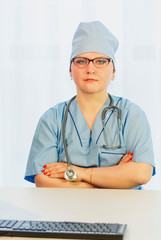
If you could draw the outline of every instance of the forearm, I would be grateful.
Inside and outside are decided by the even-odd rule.
[[[72,165],[71,164],[71,168],[77,172],[77,179],[73,182],[66,181],[64,178],[64,172],[68,169],[66,163],[50,163],[44,166],[44,169],[41,171],[45,174],[40,174],[35,177],[35,182],[37,187],[47,187],[70,188],[91,188],[95,187],[100,188],[133,188],[146,183],[149,181],[152,175],[153,168],[150,164],[146,163],[137,163],[132,161],[132,154],[127,153],[120,161],[118,165],[107,167],[85,168]]]
[[[35,176],[35,181],[36,187],[43,187],[60,188],[95,188],[95,187],[87,182],[70,182],[64,179],[50,178],[49,177],[42,174],[39,174]]]
[[[87,169],[86,168],[83,174],[82,172],[82,181],[85,181],[89,183],[92,181],[92,184],[100,188],[123,188],[127,189],[136,187],[143,184],[147,183],[150,179],[152,175],[152,171],[153,167],[149,164],[147,163],[143,163],[129,162],[129,163],[117,165],[116,166],[108,167],[93,168],[93,171],[91,168]]]

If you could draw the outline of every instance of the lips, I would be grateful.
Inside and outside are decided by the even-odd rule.
[[[97,80],[93,78],[88,78],[84,80],[87,82],[96,82]]]

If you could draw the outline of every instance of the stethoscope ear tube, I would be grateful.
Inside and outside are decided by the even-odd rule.
[[[112,149],[121,148],[121,145],[116,145],[119,140],[119,136],[121,121],[120,123],[121,119],[121,114],[120,109],[116,106],[113,105],[113,100],[110,94],[108,94],[110,98],[110,106],[105,108],[102,113],[102,120],[104,132],[105,142],[106,140],[106,145],[101,146],[104,148],[108,148]],[[114,145],[113,146],[109,146],[107,142],[107,138],[105,128],[105,116],[106,112],[110,109],[116,109],[118,114],[117,119],[118,117],[118,132],[116,141]]]

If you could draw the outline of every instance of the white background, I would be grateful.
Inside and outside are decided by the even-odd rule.
[[[75,86],[69,75],[69,61],[71,50],[71,42],[75,31],[80,21],[90,21],[99,20],[107,26],[119,40],[120,44],[116,56],[116,68],[117,72],[115,80],[111,83],[109,93],[125,97],[138,104],[146,113],[151,127],[154,149],[157,175],[145,186],[145,189],[161,189],[161,165],[160,161],[161,151],[161,109],[160,105],[161,101],[161,0],[155,0],[47,0],[0,0],[0,186],[25,186],[29,187],[34,185],[24,181],[24,175],[29,152],[34,132],[40,116],[49,108],[61,101],[67,100],[75,94]]]

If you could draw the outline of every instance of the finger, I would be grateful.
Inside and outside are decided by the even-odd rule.
[[[49,177],[56,178],[64,178],[64,172],[55,173],[53,172],[44,172],[43,174]]]
[[[60,165],[56,167],[55,168],[51,167],[47,169],[47,172],[54,173],[54,174],[64,172],[67,170],[67,164],[64,164]]]
[[[64,177],[64,173],[59,173],[55,174],[51,173],[50,175],[50,172],[47,176],[51,178],[56,178],[63,179]]]
[[[125,155],[123,157],[120,161],[119,164],[126,163],[132,161],[133,155],[133,153],[129,153],[131,152],[128,153]]]
[[[61,164],[63,163],[49,163],[51,164],[47,164],[43,166],[45,168],[41,170],[43,171],[41,172],[46,173],[53,171],[57,172],[58,171],[59,172],[64,170],[60,170],[63,168],[66,168],[64,164],[65,163]]]
[[[64,175],[64,173],[67,169],[67,164],[66,163],[62,163],[53,168],[53,164],[52,166],[42,170],[42,172],[44,175],[51,176],[56,176],[54,175],[59,174]]]
[[[57,165],[58,164],[60,163],[55,162],[53,163],[49,163],[44,165],[43,168],[47,169],[51,167],[55,168]]]
[[[128,152],[127,155],[126,153],[122,159],[124,161],[128,161],[132,159],[133,157],[133,153]]]
[[[54,163],[50,163],[43,166],[45,168],[43,169],[49,170],[54,169],[58,169],[64,166],[67,166],[67,163],[61,162],[56,162]]]

